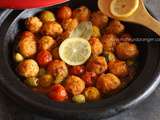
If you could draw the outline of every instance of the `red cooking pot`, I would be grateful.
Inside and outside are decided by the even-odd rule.
[[[24,0],[26,1],[20,0],[0,0],[0,8],[4,8],[19,9],[34,8],[43,7],[50,6],[61,3],[68,1],[70,0]]]

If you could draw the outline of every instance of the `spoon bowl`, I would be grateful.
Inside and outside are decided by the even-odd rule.
[[[131,16],[124,18],[118,18],[112,15],[112,13],[110,11],[110,5],[113,0],[98,0],[98,6],[101,11],[102,12],[106,15],[110,17],[110,18],[117,19],[122,21],[134,23],[142,25],[150,29],[156,33],[160,36],[160,22],[159,22],[150,15],[145,7],[143,0],[139,0],[139,5],[137,9]]]

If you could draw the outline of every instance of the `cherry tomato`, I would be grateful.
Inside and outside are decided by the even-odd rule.
[[[26,38],[27,37],[34,38],[34,34],[28,31],[24,31],[22,34],[21,39]]]
[[[71,17],[72,13],[72,12],[71,8],[70,8],[66,6],[59,8],[58,12],[57,13],[57,17],[61,20],[67,19]]]
[[[82,75],[85,71],[85,67],[83,66],[75,66],[70,69],[70,74],[80,76],[78,75]]]
[[[61,102],[65,101],[68,97],[67,93],[64,87],[60,84],[55,84],[57,85],[54,85],[48,95],[49,97],[50,98],[55,101],[60,102]]]
[[[96,73],[92,72],[85,72],[85,73],[82,77],[82,78],[85,82],[85,85],[89,87],[89,86],[93,86],[95,77],[96,77]]]
[[[52,56],[50,52],[45,50],[40,52],[39,52],[37,56],[37,61],[40,66],[46,66],[51,60],[52,62]]]

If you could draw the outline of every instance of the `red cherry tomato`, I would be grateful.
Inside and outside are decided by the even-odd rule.
[[[64,87],[60,84],[55,84],[57,85],[54,85],[48,95],[49,97],[50,98],[55,101],[60,102],[62,102],[68,99],[68,96],[66,91]]]
[[[27,37],[29,37],[34,38],[34,34],[29,31],[24,31],[22,34],[21,39],[23,39]]]
[[[59,8],[57,13],[57,17],[61,20],[67,19],[71,17],[72,13],[72,12],[71,8],[67,6],[62,6],[64,7]]]
[[[71,75],[75,75],[79,76],[83,74],[85,71],[85,67],[83,66],[75,66],[70,69],[70,73]]]
[[[52,62],[52,56],[50,52],[45,50],[40,52],[39,52],[37,56],[37,61],[40,66],[46,66],[51,60]]]
[[[82,77],[82,78],[85,82],[85,84],[88,88],[89,87],[94,85],[94,80],[96,76],[96,73],[92,72],[85,72],[85,73]]]

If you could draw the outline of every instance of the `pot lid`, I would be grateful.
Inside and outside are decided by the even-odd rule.
[[[0,0],[0,8],[4,8],[19,9],[34,8],[42,7],[51,6],[56,4],[63,3],[67,1],[70,1],[68,0],[23,0],[25,1],[21,0]]]

